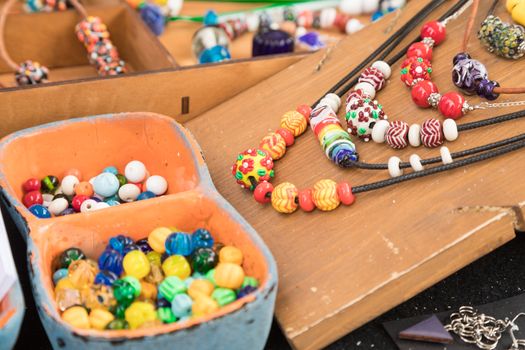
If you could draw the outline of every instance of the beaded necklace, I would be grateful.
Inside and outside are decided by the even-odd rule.
[[[81,15],[82,19],[75,27],[76,36],[84,45],[88,53],[89,62],[96,67],[98,74],[102,76],[122,74],[126,72],[125,62],[119,58],[118,52],[109,37],[109,33],[106,26],[100,18],[88,15],[84,7],[76,0],[69,0],[69,2],[77,11]],[[8,0],[0,11],[0,58],[4,60],[11,69],[15,70],[15,80],[18,86],[39,84],[48,82],[49,68],[31,60],[27,60],[19,64],[13,61],[9,55],[6,48],[3,34],[7,15],[11,7],[18,0]]]
[[[305,132],[309,121],[311,126],[313,111],[309,106],[301,105],[294,111],[287,112],[281,119],[279,130],[263,138],[258,148],[252,148],[240,153],[232,169],[232,173],[240,186],[254,191],[254,198],[261,203],[271,203],[274,209],[282,213],[292,213],[299,207],[308,212],[317,208],[322,211],[331,211],[341,204],[350,205],[354,203],[356,194],[382,188],[402,182],[453,169],[496,157],[525,147],[525,133],[520,135],[482,146],[451,154],[447,147],[441,147],[441,157],[422,160],[416,155],[410,158],[410,162],[402,162],[396,157],[391,157],[388,163],[369,164],[357,161],[357,155],[348,135],[342,128],[336,116],[324,119],[325,126],[319,130],[335,127],[336,135],[332,134],[332,141],[327,151],[329,158],[341,158],[341,164],[372,170],[388,169],[393,178],[385,180],[353,187],[347,182],[337,183],[333,180],[323,179],[314,184],[313,188],[300,191],[291,183],[285,182],[275,187],[269,182],[274,175],[274,161],[284,156],[287,147],[292,146],[296,138]],[[430,5],[439,6],[437,1],[430,4],[390,38],[352,72],[335,85],[324,98],[325,104],[317,108],[318,115],[329,109],[331,103],[339,109],[340,99],[333,93],[387,47],[389,42],[394,42],[412,28],[419,18],[424,18],[433,10]],[[514,119],[525,117],[525,111],[521,111],[471,124],[465,129],[488,125]],[[415,171],[402,176],[402,169],[412,167]],[[467,1],[461,1],[452,8],[448,15],[458,10],[458,5],[462,5]],[[434,164],[439,162],[444,164],[424,170],[425,165]]]

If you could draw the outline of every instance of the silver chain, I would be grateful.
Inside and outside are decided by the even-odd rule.
[[[448,23],[449,22],[456,19],[460,16],[472,5],[473,1],[474,0],[471,0],[466,3],[456,12],[441,22],[442,24],[446,26]]]
[[[481,313],[469,306],[461,306],[458,312],[450,314],[450,323],[445,326],[446,330],[454,333],[460,337],[463,342],[474,344],[479,348],[485,350],[492,350],[496,348],[504,332],[509,331],[512,343],[508,350],[525,350],[525,339],[517,339],[514,334],[514,331],[518,331],[519,329],[515,322],[520,316],[525,316],[525,312],[517,315],[511,321],[507,318],[501,320]]]
[[[510,101],[506,102],[496,103],[482,102],[474,106],[473,105],[473,109],[477,109],[498,108],[504,108],[520,106],[525,106],[525,101]]]

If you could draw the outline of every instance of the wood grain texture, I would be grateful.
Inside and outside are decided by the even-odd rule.
[[[277,128],[282,114],[302,103],[311,103],[388,37],[383,31],[389,24],[389,19],[370,26],[358,35],[347,38],[336,47],[319,73],[314,70],[323,53],[317,53],[288,68],[186,124],[195,135],[203,149],[214,181],[218,189],[251,223],[270,247],[278,263],[280,279],[276,316],[292,346],[298,349],[316,349],[326,345],[513,238],[514,212],[508,206],[513,206],[520,211],[525,203],[525,184],[522,180],[525,151],[518,151],[493,160],[357,196],[357,202],[351,207],[341,207],[330,213],[306,213],[299,211],[289,216],[278,214],[269,206],[263,207],[254,201],[251,194],[235,185],[229,169],[239,151],[255,146],[266,133]],[[315,182],[323,178],[348,181],[356,185],[388,178],[387,171],[341,170],[334,166],[323,154],[311,131],[307,131],[275,166],[276,174],[274,185],[289,180],[299,188],[312,187]],[[376,97],[384,106],[390,120],[401,119],[413,124],[432,117],[441,118],[435,111],[419,109],[411,102],[409,90],[399,81],[399,63],[393,67],[393,75],[386,88]],[[466,14],[448,25],[448,39],[434,50],[434,80],[443,92],[454,90],[450,74],[452,58],[459,49]],[[468,52],[486,64],[492,77],[505,86],[518,86],[523,80],[523,61],[505,61],[487,53],[476,40],[472,38]],[[500,125],[462,133],[458,141],[446,144],[452,152],[476,146],[515,135],[525,128],[525,120],[518,120]],[[394,153],[406,161],[413,152],[424,158],[439,155],[439,150],[419,148],[394,151],[387,146],[356,141],[362,160],[369,162],[386,162]],[[412,1],[399,17],[396,29],[429,1]],[[478,120],[513,110],[475,111],[459,122]],[[481,22],[489,4],[483,1],[477,23]],[[428,18],[436,19],[455,1],[449,1],[446,6]],[[523,100],[522,95],[499,100]],[[474,97],[468,97],[473,104],[480,101]],[[405,40],[418,36],[416,31]]]

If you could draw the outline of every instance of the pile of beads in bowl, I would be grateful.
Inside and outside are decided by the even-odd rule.
[[[246,276],[243,267],[243,252],[234,246],[226,246],[215,242],[210,232],[205,229],[197,229],[192,234],[165,227],[160,227],[153,230],[147,238],[134,241],[129,237],[122,235],[112,237],[97,261],[91,260],[78,248],[70,248],[61,253],[57,259],[53,276],[55,299],[64,321],[74,327],[85,329],[109,330],[145,328],[177,322],[183,322],[192,318],[213,314],[222,307],[255,291],[259,284],[257,278]]]
[[[123,173],[119,173],[118,169],[114,166],[106,167],[101,173],[87,181],[83,181],[80,172],[76,169],[69,169],[61,181],[55,176],[49,175],[40,180],[35,178],[27,179],[22,186],[24,193],[22,202],[34,215],[40,218],[49,218],[53,216],[61,216],[81,212],[88,212],[130,202],[152,198],[165,194],[169,185],[165,178],[159,175],[150,176],[144,164],[136,159],[126,165]]]

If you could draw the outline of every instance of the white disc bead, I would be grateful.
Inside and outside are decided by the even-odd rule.
[[[357,32],[363,28],[364,28],[364,24],[362,22],[357,19],[353,18],[346,22],[345,31],[348,34],[352,34],[356,32]]]
[[[409,159],[410,164],[414,171],[418,172],[424,170],[424,167],[421,162],[421,158],[416,154],[412,154]]]
[[[449,164],[453,163],[453,160],[449,149],[447,149],[449,148],[444,146],[440,148],[440,153],[442,160],[443,164]]]
[[[69,205],[67,199],[63,198],[57,198],[52,201],[48,207],[49,212],[52,214],[56,216],[63,212]]]
[[[377,121],[372,130],[372,134],[371,135],[374,142],[379,143],[384,143],[385,141],[385,137],[387,129],[388,131],[389,126],[389,122],[386,120],[380,120],[378,121]]]
[[[409,142],[412,147],[419,147],[421,144],[420,132],[421,128],[419,124],[414,124],[410,126],[408,134],[408,138]]]
[[[334,8],[328,8],[321,10],[320,17],[320,24],[321,28],[330,28],[334,24],[337,14],[337,10]]]
[[[389,64],[384,61],[377,61],[372,64],[372,67],[377,69],[382,72],[386,81],[387,78],[388,80],[391,75],[391,68]]]
[[[402,175],[404,170],[400,169],[400,165],[401,161],[399,157],[393,156],[389,158],[388,163],[388,170],[391,177],[397,177]]]
[[[459,137],[457,125],[454,119],[448,118],[443,123],[443,132],[444,136],[447,141],[454,141]]]
[[[329,93],[323,97],[319,103],[319,105],[326,105],[332,108],[333,111],[337,113],[339,109],[341,104],[341,100],[339,96],[333,93]]]
[[[366,82],[361,82],[357,84],[356,84],[354,88],[354,90],[362,90],[365,94],[370,96],[371,99],[374,99],[376,94],[376,91],[374,87],[370,84]]]

